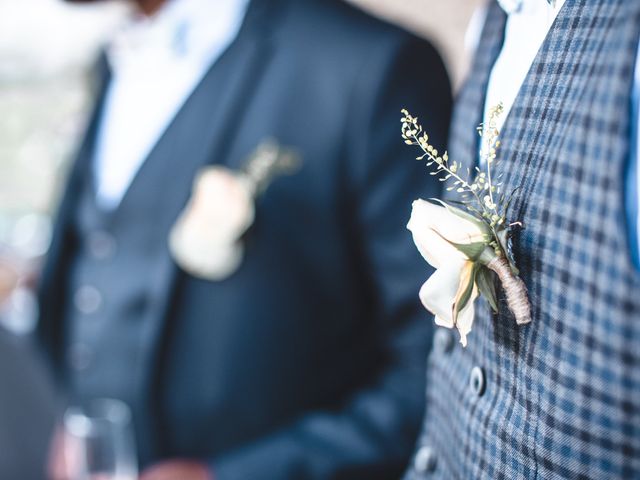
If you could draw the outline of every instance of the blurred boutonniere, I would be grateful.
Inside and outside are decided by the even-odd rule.
[[[456,190],[461,196],[461,202],[452,202],[415,200],[408,227],[421,254],[436,271],[421,288],[420,297],[424,306],[435,315],[437,325],[449,328],[458,328],[464,347],[474,319],[474,302],[480,294],[486,298],[494,311],[498,311],[496,276],[502,286],[508,306],[519,325],[531,322],[530,305],[525,285],[520,278],[510,248],[511,228],[520,223],[508,225],[506,215],[514,191],[508,197],[503,193],[500,181],[494,177],[492,170],[497,157],[496,152],[500,145],[496,119],[503,111],[501,104],[491,110],[488,123],[477,128],[482,139],[481,153],[483,169],[476,167],[472,178],[471,169],[464,169],[460,163],[449,160],[447,152],[440,156],[416,119],[403,109],[402,134],[406,144],[417,146],[423,151],[418,160],[426,159],[427,165],[433,168],[431,174],[448,183],[447,191]]]
[[[192,197],[171,231],[169,241],[170,250],[175,261],[183,270],[196,277],[212,281],[223,280],[235,272],[241,264],[244,254],[242,238],[254,222],[255,216],[255,201],[276,176],[295,173],[300,163],[299,156],[291,149],[285,148],[270,139],[262,143],[248,159],[241,170],[233,170],[223,166],[209,166],[200,171],[194,181]]]

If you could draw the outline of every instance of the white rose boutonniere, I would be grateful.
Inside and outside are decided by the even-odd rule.
[[[220,280],[227,277],[239,267],[243,256],[243,246],[240,240],[242,236],[253,223],[255,216],[255,209],[252,191],[249,184],[243,176],[227,168],[216,166],[202,170],[194,182],[193,195],[188,205],[171,232],[170,245],[174,260],[186,271],[197,277],[212,280]]]
[[[465,346],[474,321],[474,302],[480,294],[487,299],[494,311],[499,311],[495,286],[496,276],[503,288],[507,303],[518,324],[528,324],[531,320],[530,306],[525,285],[520,278],[509,248],[511,227],[519,223],[507,225],[506,215],[512,194],[507,198],[501,192],[501,184],[494,181],[492,169],[500,143],[494,119],[503,112],[500,104],[492,110],[489,123],[479,128],[483,140],[482,151],[485,170],[476,167],[475,177],[472,181],[470,169],[463,173],[461,164],[450,161],[446,152],[441,157],[429,141],[417,119],[403,109],[402,132],[406,144],[418,146],[423,152],[418,160],[427,159],[427,165],[435,168],[431,175],[439,175],[442,182],[451,182],[448,191],[455,190],[462,195],[461,208],[436,200],[437,204],[422,200],[415,201],[408,227],[421,254],[436,271],[423,286],[420,292],[421,303],[435,316],[435,322],[440,326],[459,329],[461,343]]]
[[[466,346],[466,337],[471,330],[474,314],[474,302],[478,295],[478,289],[474,281],[477,271],[477,266],[471,258],[453,245],[470,245],[484,243],[487,233],[481,225],[465,219],[453,213],[445,207],[422,200],[416,200],[413,205],[411,218],[407,228],[412,232],[415,243],[422,255],[436,271],[423,286],[420,292],[420,298],[424,306],[435,315],[435,321],[437,325],[449,328],[457,327],[461,336],[461,342]]]
[[[193,276],[212,281],[220,281],[234,273],[241,265],[244,254],[244,246],[242,238],[252,225],[255,219],[255,201],[258,195],[264,191],[271,180],[279,174],[292,173],[299,166],[299,159],[293,151],[282,148],[271,140],[260,145],[256,151],[250,158],[243,170],[235,171],[222,166],[212,166],[204,168],[195,178],[192,197],[170,233],[169,243],[171,254],[178,265]]]

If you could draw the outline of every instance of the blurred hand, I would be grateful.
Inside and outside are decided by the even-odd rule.
[[[17,268],[8,261],[0,258],[0,306],[7,301],[17,286],[20,278],[20,275]]]
[[[75,480],[79,478],[88,478],[92,480],[111,480],[112,476],[108,474],[92,474],[87,477],[82,467],[82,446],[79,440],[73,438],[67,434],[62,426],[57,426],[54,437],[51,443],[48,463],[47,468],[47,476],[48,480]]]
[[[148,469],[141,475],[140,480],[214,480],[212,475],[207,466],[198,462],[182,460],[176,460],[174,461],[168,461],[154,466]]]
[[[71,480],[76,477],[77,472],[71,464],[76,463],[72,459],[73,457],[78,458],[74,453],[74,446],[69,436],[65,432],[63,426],[57,426],[50,448],[47,470],[49,480]]]

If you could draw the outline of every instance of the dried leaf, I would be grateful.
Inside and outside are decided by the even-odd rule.
[[[460,313],[467,305],[473,292],[476,276],[478,269],[478,264],[474,263],[469,263],[462,271],[459,288],[454,301],[453,310],[453,319],[454,325],[457,325],[457,319]]]
[[[476,284],[481,294],[486,298],[494,312],[498,314],[498,306],[497,295],[495,285],[495,275],[492,271],[482,265],[476,274]]]

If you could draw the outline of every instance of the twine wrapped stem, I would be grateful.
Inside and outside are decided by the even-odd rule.
[[[507,260],[504,256],[497,256],[487,263],[487,267],[498,275],[503,288],[509,309],[514,315],[518,325],[524,325],[530,323],[532,319],[531,314],[531,308],[525,284],[519,277],[514,274]]]

